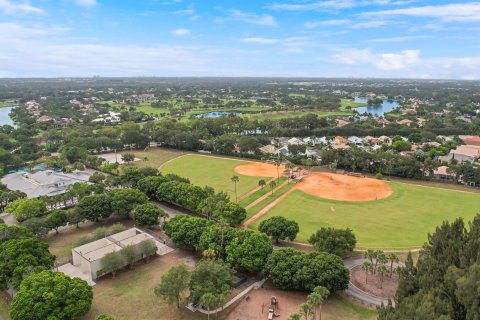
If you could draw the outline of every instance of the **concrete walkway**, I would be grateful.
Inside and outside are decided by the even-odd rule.
[[[251,291],[255,289],[256,290],[262,287],[264,283],[265,283],[267,279],[265,278],[261,280],[254,283],[240,293],[232,299],[229,301],[223,306],[214,310],[207,311],[202,308],[196,308],[191,304],[187,305],[187,308],[193,312],[198,311],[204,314],[215,314],[224,310],[241,299]]]
[[[349,286],[345,293],[350,297],[366,305],[373,307],[380,306],[382,303],[386,305],[388,303],[388,299],[383,298],[372,295],[362,290],[356,286],[351,282],[349,282]],[[344,260],[345,267],[350,270],[356,266],[362,264],[364,260],[362,257],[354,257],[352,258],[348,258]]]

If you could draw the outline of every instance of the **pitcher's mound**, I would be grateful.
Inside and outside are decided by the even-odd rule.
[[[370,201],[382,199],[391,195],[393,191],[389,185],[383,181],[369,178],[348,176],[339,174],[327,173],[312,173],[305,177],[296,187],[296,188],[309,194],[323,198],[345,201]]]
[[[235,172],[244,175],[248,176],[269,177],[277,177],[277,168],[274,164],[257,162],[255,163],[250,163],[237,166],[234,168]],[[278,172],[280,176],[283,176],[284,169],[286,168],[282,165],[278,167]]]

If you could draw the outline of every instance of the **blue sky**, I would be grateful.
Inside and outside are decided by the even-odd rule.
[[[127,0],[0,0],[0,77],[61,76],[272,76],[435,78],[480,79],[480,2],[436,0],[322,0],[223,1],[205,0]]]

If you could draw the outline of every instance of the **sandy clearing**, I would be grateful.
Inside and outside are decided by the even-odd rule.
[[[277,168],[275,165],[268,163],[254,162],[256,163],[251,163],[240,165],[234,169],[236,173],[248,176],[271,177],[277,177]],[[282,165],[278,167],[278,172],[281,177],[285,169],[286,168]]]

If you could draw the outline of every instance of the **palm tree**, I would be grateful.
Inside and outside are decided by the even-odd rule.
[[[312,306],[308,303],[304,303],[300,305],[300,309],[299,311],[301,316],[302,314],[305,318],[305,320],[308,320],[308,317],[313,315],[314,314]]]
[[[239,177],[237,176],[233,176],[231,179],[231,180],[234,184],[235,192],[236,202],[238,202],[237,190],[236,185],[237,187],[237,182],[239,182]]]
[[[206,293],[200,297],[200,304],[205,307],[207,307],[208,312],[207,314],[207,318],[210,319],[210,309],[215,307],[221,304],[223,299],[220,295],[216,295],[211,293]]]
[[[278,159],[279,160],[275,160],[274,164],[275,164],[277,172],[277,179],[279,179],[279,166],[281,165],[281,161]]]
[[[387,256],[387,258],[390,262],[390,277],[392,277],[393,271],[393,263],[397,263],[399,262],[399,258],[397,254],[393,253],[389,253]]]
[[[322,286],[316,286],[313,291],[308,297],[308,303],[313,306],[314,306],[316,310],[318,306],[319,312],[319,320],[321,320],[322,309],[322,305],[323,303],[329,295],[330,293],[328,289]],[[315,317],[316,315],[316,311],[315,309],[313,313]]]
[[[288,184],[290,181],[290,179],[293,174],[292,169],[293,171],[294,165],[292,163],[288,162],[289,163],[285,164],[285,168],[289,171],[288,176]]]
[[[364,258],[369,260],[372,265],[373,265],[373,260],[375,257],[375,251],[371,249],[368,249],[364,254]]]
[[[257,185],[263,189],[264,188],[266,184],[265,180],[261,179],[258,183],[259,184]]]
[[[276,182],[273,180],[269,182],[269,186],[271,187],[272,194],[273,196],[274,187],[276,186]]]
[[[362,270],[366,271],[365,272],[365,283],[367,283],[367,280],[368,272],[372,270],[372,263],[369,261],[364,261],[362,265],[361,266]]]
[[[388,273],[388,271],[385,265],[384,266],[383,264],[378,267],[377,271],[379,275],[381,284],[380,287],[381,289],[383,286],[383,282],[384,278]]]

